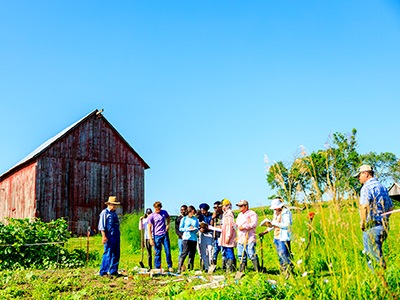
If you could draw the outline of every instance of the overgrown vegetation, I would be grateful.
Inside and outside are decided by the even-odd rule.
[[[32,268],[43,269],[54,268],[57,264],[63,268],[82,267],[86,262],[87,252],[79,249],[67,250],[63,243],[67,241],[69,237],[66,220],[61,219],[47,223],[42,222],[38,219],[31,221],[28,219],[7,219],[8,224],[0,223],[0,269]]]

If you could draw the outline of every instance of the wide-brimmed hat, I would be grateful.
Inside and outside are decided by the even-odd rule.
[[[354,177],[358,177],[361,172],[372,171],[373,171],[372,167],[369,165],[363,165],[361,166],[360,166],[357,170],[352,176]]]
[[[117,201],[117,197],[115,196],[110,196],[107,202],[104,203],[106,204],[110,204],[119,205],[122,203],[118,202]]]
[[[284,206],[283,199],[281,198],[276,198],[272,200],[271,203],[270,209],[278,209],[283,207]]]

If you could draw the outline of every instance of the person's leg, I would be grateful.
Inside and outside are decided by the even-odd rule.
[[[183,248],[182,239],[177,238],[179,239],[178,240],[179,253],[178,260],[181,256]]]
[[[161,243],[162,242],[161,237],[163,236],[155,235],[154,238],[154,243],[155,253],[154,264],[156,269],[160,269],[161,267],[161,252],[162,248]]]
[[[243,272],[245,269],[246,263],[245,258],[246,260],[246,255],[244,249],[244,244],[238,243],[237,246],[237,256],[240,264],[239,269],[240,272]],[[243,262],[242,259],[242,255],[243,257]]]
[[[387,232],[383,226],[377,226],[369,229],[363,232],[363,241],[365,253],[367,258],[367,262],[369,267],[373,272],[374,268],[374,264],[376,263],[381,266],[385,268],[386,267],[386,263],[383,257],[382,245],[387,236]]]
[[[377,259],[377,263],[382,267],[385,269],[386,269],[386,263],[383,256],[383,243],[386,239],[388,235],[388,233],[384,226],[379,226],[377,227],[376,228],[375,239]]]
[[[218,243],[218,241],[216,238],[214,241],[214,251],[213,260],[216,265],[217,257],[218,259],[218,254],[221,250],[221,248]]]
[[[188,241],[189,249],[188,269],[193,270],[194,266],[195,256],[197,249],[197,241],[190,241],[192,240]]]
[[[252,243],[248,243],[248,245],[246,247],[246,253],[250,260],[252,261],[255,271],[259,272],[259,264],[258,257],[255,250],[256,243],[254,242]]]
[[[211,266],[213,262],[213,238],[211,237],[209,237],[208,240],[207,248],[206,249],[208,260],[208,265]]]
[[[204,265],[204,267],[206,271],[208,270],[210,265],[211,251],[210,247],[212,247],[212,237],[206,236],[203,235],[201,239],[202,242],[200,248],[201,255]]]
[[[281,244],[281,251],[284,265],[287,266],[291,265],[292,263],[291,256],[290,245],[290,241],[282,241]]]
[[[227,267],[226,268],[228,272],[232,272],[233,270],[233,265],[235,257],[234,254],[233,248],[224,247],[225,255],[227,263]]]
[[[170,247],[170,243],[168,231],[164,236],[163,242],[166,258],[167,263],[168,267],[168,268],[172,268],[172,263]]]
[[[187,240],[183,240],[182,243],[182,253],[180,257],[178,262],[178,266],[177,273],[180,273],[185,260],[187,255],[189,254],[189,245]]]
[[[279,240],[275,239],[274,238],[274,243],[276,248],[279,259],[280,265],[282,269],[284,264],[284,263],[281,247],[281,242]]]
[[[120,257],[120,237],[119,235],[115,237],[114,238],[115,242],[114,243],[112,251],[112,255],[110,265],[110,269],[109,271],[110,275],[117,275],[118,273],[118,269]]]
[[[99,273],[100,276],[106,275],[108,272],[110,265],[111,255],[112,247],[111,249],[112,244],[109,239],[108,241],[105,245],[104,243],[104,251],[101,265]]]
[[[147,257],[149,269],[152,269],[152,251],[153,251],[152,247],[150,243],[150,239],[146,239],[145,242],[145,246],[147,254]]]

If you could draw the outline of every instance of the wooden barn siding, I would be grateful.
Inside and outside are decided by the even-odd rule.
[[[3,221],[5,217],[12,218],[33,218],[35,213],[35,186],[36,166],[36,162],[35,162],[26,166],[20,170],[12,174],[0,182],[0,221]]]
[[[43,153],[38,159],[37,193],[36,197],[42,220],[47,221],[64,216],[75,226],[79,227],[79,231],[88,226],[97,229],[98,216],[105,207],[104,203],[110,195],[115,195],[122,203],[123,213],[131,213],[135,211],[142,211],[144,206],[144,166],[139,158],[125,145],[117,134],[101,119],[93,117],[82,124]]]

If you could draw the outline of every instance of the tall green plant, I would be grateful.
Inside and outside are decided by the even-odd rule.
[[[28,268],[47,268],[54,267],[57,263],[63,267],[72,267],[83,266],[86,261],[86,252],[81,250],[68,251],[62,242],[66,242],[71,234],[67,230],[67,223],[64,219],[60,219],[45,223],[37,219],[32,221],[28,219],[6,219],[9,224],[0,223],[0,269],[12,269],[21,267]]]

